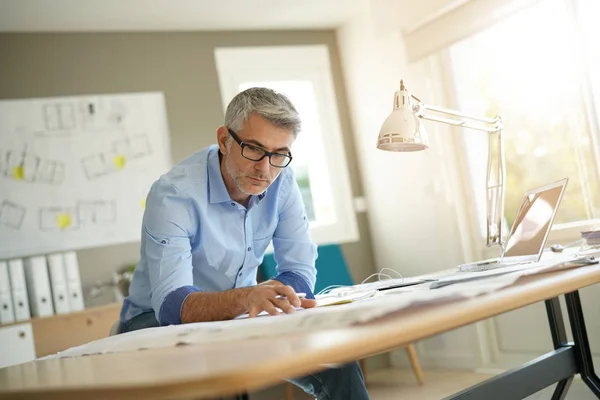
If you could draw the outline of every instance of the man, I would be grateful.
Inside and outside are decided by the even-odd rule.
[[[315,306],[314,296],[316,247],[310,238],[305,209],[291,169],[286,168],[292,160],[291,146],[300,130],[300,121],[297,111],[287,97],[265,88],[251,88],[237,95],[227,107],[224,126],[217,129],[217,145],[201,150],[180,163],[154,183],[147,198],[142,231],[141,258],[135,269],[129,295],[123,303],[119,333],[150,327],[204,321],[228,320],[248,311],[251,318],[263,311],[276,316],[279,309],[286,313],[293,313],[296,307],[310,308]],[[368,399],[362,374],[357,362],[289,381],[320,399]],[[274,279],[256,285],[257,269],[272,239],[278,274]],[[299,299],[296,292],[305,292],[307,298]]]

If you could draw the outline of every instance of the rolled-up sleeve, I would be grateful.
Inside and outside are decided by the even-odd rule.
[[[308,297],[312,297],[316,281],[316,274],[315,261],[317,257],[317,247],[311,239],[309,229],[309,222],[298,186],[291,171],[283,178],[287,178],[282,183],[282,199],[278,224],[273,236],[274,258],[277,265],[277,275],[274,279],[291,286],[298,292],[307,292]]]
[[[147,262],[150,282],[150,291],[151,303],[157,319],[161,325],[177,324],[181,323],[180,314],[183,303],[188,295],[202,289],[193,285],[191,245],[191,240],[197,229],[198,217],[191,200],[179,192],[172,184],[159,180],[153,186],[148,196],[144,216],[142,233],[145,244],[143,248]]]

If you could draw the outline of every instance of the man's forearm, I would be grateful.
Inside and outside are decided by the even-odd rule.
[[[228,320],[232,319],[241,314],[248,312],[247,307],[247,296],[253,287],[245,287],[243,288],[233,289],[221,292],[199,292],[191,293],[184,301],[181,312],[181,323]],[[276,280],[269,280],[260,284],[262,285],[267,284],[280,286],[282,283]]]
[[[230,320],[243,313],[247,312],[246,299],[248,294],[252,289],[252,287],[246,287],[219,292],[199,292],[191,293],[184,301],[181,312],[181,323],[212,321]]]

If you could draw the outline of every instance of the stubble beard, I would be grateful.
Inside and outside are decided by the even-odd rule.
[[[228,153],[225,158],[225,162],[226,170],[230,178],[234,183],[239,191],[247,195],[258,195],[264,192],[266,188],[260,190],[259,188],[260,192],[250,192],[244,189],[243,182],[244,176],[238,176],[235,174],[235,170],[231,162],[230,156]],[[267,179],[269,183],[268,187],[271,182],[269,178],[261,176],[255,178],[260,179]]]

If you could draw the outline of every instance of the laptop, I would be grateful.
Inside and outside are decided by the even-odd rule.
[[[458,270],[462,272],[471,272],[482,271],[511,265],[535,262],[540,260],[558,208],[561,201],[569,178],[565,178],[559,181],[525,191],[522,201],[512,226],[508,239],[503,248],[501,257],[477,262],[459,265]]]

